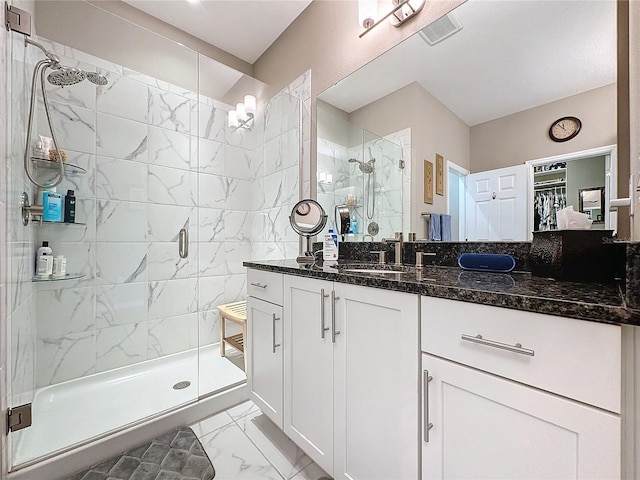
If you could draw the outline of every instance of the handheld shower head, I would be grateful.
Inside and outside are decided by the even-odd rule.
[[[77,68],[71,67],[66,67],[62,66],[51,73],[47,76],[47,80],[52,84],[56,86],[66,86],[73,85],[82,81],[86,78],[86,73],[82,70]]]

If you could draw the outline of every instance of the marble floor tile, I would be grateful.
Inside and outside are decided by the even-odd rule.
[[[307,467],[303,470],[289,480],[329,480],[332,478],[323,471],[317,464],[313,463]]]
[[[283,478],[249,439],[238,425],[232,423],[199,438],[216,471],[215,480],[249,479],[254,480],[283,480]]]
[[[211,416],[197,422],[190,426],[199,439],[212,432],[233,422],[233,420],[226,411]]]
[[[309,465],[312,461],[307,455],[284,434],[268,417],[258,410],[236,420],[236,422],[250,439],[284,478],[289,479]]]
[[[231,408],[226,411],[236,422],[240,418],[253,413],[260,413],[260,411],[256,405],[252,401],[248,401]]]

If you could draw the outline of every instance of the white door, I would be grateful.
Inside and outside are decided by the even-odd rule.
[[[466,220],[467,240],[472,241],[526,241],[528,237],[528,165],[514,166],[467,175],[466,202]]]
[[[329,474],[333,474],[333,350],[331,324],[331,296],[334,283],[315,279],[286,275],[284,282],[284,329],[285,359],[284,432]]]
[[[422,463],[423,479],[492,479],[517,480],[620,479],[621,434],[621,422],[619,416],[558,396],[428,355],[423,355],[423,422]],[[423,428],[431,422],[431,429]]]
[[[335,283],[337,316],[334,364],[335,393],[334,478],[360,480],[415,479],[419,477],[419,426],[419,399],[418,394],[419,370],[418,295]]]
[[[277,425],[281,428],[283,427],[283,354],[282,307],[249,296],[247,303],[247,347],[244,353],[248,355],[247,364],[247,375],[250,397],[263,412]]]

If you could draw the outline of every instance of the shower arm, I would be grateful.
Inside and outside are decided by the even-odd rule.
[[[61,154],[51,120],[45,85],[45,75],[46,69],[52,67],[55,61],[48,57],[50,54],[40,45],[32,41],[25,38],[25,43],[33,44],[44,51],[48,58],[47,60],[41,60],[36,64],[32,78],[32,85],[30,103],[28,124],[24,157],[24,166],[25,172],[29,180],[38,187],[45,189],[55,187],[61,183],[64,177],[64,167]],[[29,164],[33,118],[36,100],[36,86],[38,71],[40,71],[40,78],[45,111],[52,137],[54,146],[57,152],[56,160],[59,166],[58,173],[55,179],[49,182],[39,183],[33,176]]]
[[[58,56],[48,51],[44,46],[37,42],[30,39],[26,36],[25,37],[25,46],[27,45],[31,45],[35,46],[41,50],[49,60],[50,60],[55,64],[59,64],[60,60]]]

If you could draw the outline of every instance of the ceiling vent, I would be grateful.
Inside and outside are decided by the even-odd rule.
[[[458,19],[451,14],[448,14],[435,21],[420,31],[419,34],[428,44],[432,46],[442,41],[461,30],[462,26]]]

